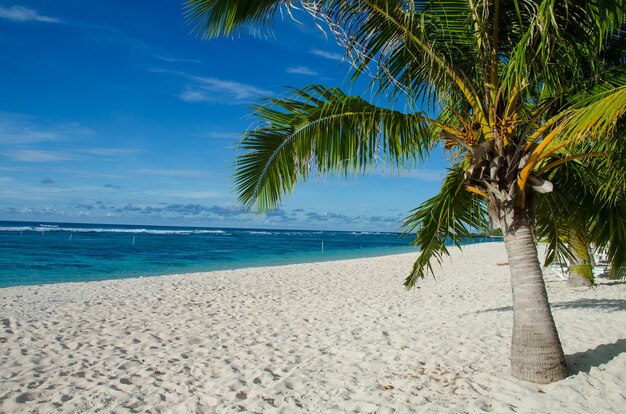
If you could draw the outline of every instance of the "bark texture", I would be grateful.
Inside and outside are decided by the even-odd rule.
[[[566,367],[564,355],[552,315],[542,274],[532,230],[527,218],[522,216],[515,218],[513,225],[505,233],[504,237],[510,265],[513,297],[513,328],[511,354],[512,375],[516,378],[536,383],[545,384],[565,378],[566,374]]]
[[[583,236],[578,231],[570,230],[568,235],[570,251],[572,252],[573,258],[568,270],[568,284],[573,287],[591,287],[594,283],[594,278],[589,251],[588,244]]]

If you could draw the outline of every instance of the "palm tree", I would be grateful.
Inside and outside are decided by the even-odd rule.
[[[607,136],[626,110],[626,82],[602,76],[611,71],[624,73],[623,65],[609,67],[602,53],[607,43],[623,40],[625,0],[555,2],[551,0],[446,0],[434,1],[378,0],[341,1],[337,0],[260,0],[241,2],[226,0],[190,0],[186,2],[186,17],[196,23],[196,30],[207,38],[233,34],[251,26],[269,28],[277,12],[298,7],[326,26],[346,49],[346,58],[352,65],[352,80],[368,74],[377,99],[387,98],[387,108],[378,107],[358,96],[349,96],[337,89],[315,85],[290,91],[289,97],[271,99],[253,107],[254,116],[264,123],[258,128],[246,132],[239,147],[245,152],[236,160],[236,187],[242,204],[261,210],[271,209],[314,169],[318,173],[362,172],[381,159],[398,168],[426,156],[434,146],[443,143],[450,151],[452,164],[439,195],[418,207],[407,219],[404,227],[418,231],[415,243],[422,251],[404,284],[410,288],[447,252],[445,241],[456,241],[485,222],[482,212],[487,211],[491,222],[502,229],[509,258],[513,292],[512,376],[535,383],[549,383],[565,377],[566,371],[564,356],[552,316],[536,250],[532,215],[536,199],[554,187],[542,177],[553,169],[589,154],[568,155],[569,149],[582,141]],[[428,108],[407,113],[392,109],[400,104],[414,109],[424,100]],[[427,115],[440,108],[438,116]],[[550,158],[562,154],[556,162]]]

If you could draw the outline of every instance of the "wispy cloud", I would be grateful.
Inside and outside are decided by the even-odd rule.
[[[0,144],[16,144],[20,145],[41,143],[41,142],[64,141],[72,140],[93,135],[93,131],[75,122],[55,123],[47,123],[28,115],[16,113],[4,112],[0,112]]]
[[[209,102],[218,103],[239,104],[244,101],[263,96],[272,95],[271,91],[253,85],[230,80],[192,75],[184,72],[165,69],[157,67],[148,68],[149,72],[160,74],[168,74],[177,76],[186,80],[187,84],[182,92],[178,94],[178,98],[185,102],[196,103]]]
[[[212,77],[204,77],[193,76],[188,77],[196,83],[189,86],[178,96],[182,101],[195,103],[202,102],[227,102],[239,103],[243,101],[262,96],[271,95],[273,92],[252,85],[229,80],[220,79]]]
[[[305,214],[305,215],[309,221],[318,222],[326,222],[330,221],[339,222],[346,224],[351,224],[358,221],[361,217],[352,217],[342,214],[335,213],[329,212],[320,213],[314,212],[309,212]]]
[[[399,216],[370,216],[372,217],[368,217],[368,221],[375,224],[380,223],[395,224],[399,226],[402,220],[403,219]]]
[[[199,90],[187,89],[179,94],[178,96],[181,100],[186,102],[193,103],[208,102],[215,101],[214,97],[210,94],[204,91]]]
[[[142,53],[148,56],[155,56],[157,47],[152,44],[147,42],[140,38],[131,35],[113,26],[99,24],[95,24],[83,22],[71,22],[70,24],[83,30],[85,39],[101,47],[109,47],[113,45],[116,48],[120,46],[125,47],[134,51]]]
[[[140,205],[129,203],[122,205],[106,205],[100,201],[93,204],[88,204],[84,203],[73,206],[75,208],[79,208],[83,210],[100,210],[123,214],[159,217],[167,216],[171,217],[204,216],[216,219],[239,219],[249,214],[240,207],[231,205],[223,206],[216,205],[208,206],[192,203],[188,204],[174,203],[162,203],[158,205]]]
[[[177,58],[159,55],[154,56],[160,60],[170,63],[202,63],[202,61],[198,59],[184,58]]]
[[[170,70],[160,67],[148,67],[147,70],[149,72],[159,74],[173,74],[181,76],[189,76],[183,72]]]
[[[59,18],[47,16],[40,14],[35,10],[23,6],[13,5],[15,6],[8,7],[0,6],[0,18],[8,19],[14,22],[27,22],[31,21],[51,23],[61,23],[61,20]]]
[[[131,148],[88,148],[81,151],[87,154],[97,155],[104,156],[115,156],[135,154],[141,151]]]
[[[76,159],[76,156],[73,155],[66,152],[58,151],[50,151],[30,149],[11,149],[3,151],[3,155],[18,161],[38,163],[67,161]]]
[[[305,66],[298,66],[296,67],[288,67],[286,70],[287,73],[306,75],[313,76],[319,75],[319,73]]]
[[[355,229],[374,228],[378,231],[395,231],[399,228],[402,218],[400,214],[392,215],[353,215],[334,212],[323,212],[309,211],[300,209],[290,210],[277,209],[263,214],[253,214],[240,206],[232,204],[203,204],[195,202],[183,203],[162,202],[154,204],[147,204],[132,202],[79,201],[66,205],[52,204],[50,200],[55,200],[58,196],[54,198],[48,198],[47,203],[36,206],[6,206],[13,209],[12,214],[49,214],[60,211],[69,216],[78,216],[89,211],[92,217],[116,217],[135,218],[155,220],[183,220],[192,219],[198,224],[212,225],[218,222],[223,224],[243,226],[243,223],[273,227],[285,227],[342,228],[351,228]],[[38,194],[60,190],[59,186],[48,185],[37,189]],[[19,200],[19,196],[9,198]],[[41,200],[45,202],[46,198],[42,196]]]
[[[337,53],[329,52],[324,50],[318,49],[312,49],[310,52],[311,54],[332,60],[342,61],[343,59],[342,55],[341,55]]]
[[[333,212],[325,212],[305,211],[301,209],[297,209],[292,212],[293,216],[299,217],[298,221],[303,221],[317,225],[321,224],[328,225],[359,227],[368,227],[371,225],[383,226],[388,230],[394,231],[398,229],[402,221],[402,216],[399,214],[392,216],[384,216],[378,215],[374,216],[358,215],[350,215]]]
[[[19,214],[27,215],[44,216],[66,216],[65,212],[56,208],[52,207],[48,207],[30,208],[27,207],[19,210]],[[13,209],[13,213],[17,212],[17,209]]]
[[[93,148],[89,149],[69,148],[62,150],[42,150],[34,148],[4,148],[1,154],[18,161],[27,162],[43,163],[48,162],[56,162],[73,160],[96,159],[103,161],[111,161],[119,158],[120,156],[137,153],[137,150],[124,148]]]
[[[159,175],[177,177],[197,177],[206,176],[207,172],[198,170],[176,169],[141,169],[136,171],[137,173],[149,175]]]
[[[235,140],[241,138],[242,133],[240,132],[225,132],[215,131],[211,131],[203,134],[201,135],[203,136],[210,139],[222,139]]]
[[[76,122],[51,122],[45,119],[24,114],[4,112],[0,112],[0,154],[18,161],[27,162],[55,162],[82,159],[90,159],[109,160],[118,158],[125,155],[136,154],[139,150],[131,148],[99,147],[84,147],[84,145],[98,136],[94,131]]]

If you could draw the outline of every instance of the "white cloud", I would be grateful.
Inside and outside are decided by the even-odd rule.
[[[74,122],[70,122],[47,125],[43,122],[31,116],[16,113],[0,112],[0,144],[16,144],[21,145],[45,142],[74,140],[78,138],[93,135],[93,131]]]
[[[171,73],[181,75],[185,76],[184,75],[184,74],[180,72],[173,71],[159,67],[151,67],[147,68],[147,70],[148,72],[160,74],[167,74]]]
[[[239,104],[244,101],[263,96],[272,95],[271,91],[252,85],[230,80],[219,79],[214,77],[206,77],[191,75],[184,72],[165,69],[156,67],[152,67],[147,70],[153,73],[164,74],[168,74],[184,78],[191,82],[177,97],[183,101],[193,103],[207,102]]]
[[[290,67],[286,69],[286,72],[294,74],[308,75],[312,76],[319,75],[319,73],[305,66],[299,66],[295,67]]]
[[[182,58],[176,58],[159,55],[154,56],[160,60],[170,63],[202,63],[202,61],[198,59]]]
[[[239,103],[242,101],[272,94],[272,92],[252,85],[229,80],[225,80],[211,77],[207,77],[189,76],[189,79],[193,80],[195,84],[187,87],[178,97],[185,102],[191,102],[195,103],[200,102],[230,102]]]
[[[61,23],[61,20],[57,18],[43,15],[39,14],[37,11],[26,7],[14,5],[15,6],[7,7],[0,6],[0,18],[7,19],[16,22],[22,22],[35,21],[51,23]]]
[[[148,55],[151,57],[155,55],[156,47],[153,45],[129,34],[115,27],[106,25],[96,24],[81,22],[70,22],[71,25],[80,28],[84,35],[84,39],[93,43],[98,47],[103,47],[107,48],[112,46],[116,47],[121,46],[126,47],[140,53]]]
[[[44,162],[57,162],[77,159],[75,156],[66,152],[46,151],[42,150],[26,149],[11,149],[3,151],[3,155],[16,160],[24,162],[33,162],[37,163]]]
[[[19,171],[23,171],[28,170],[24,167],[0,167],[0,171],[7,171],[12,172]]]
[[[192,103],[206,102],[215,101],[212,96],[212,95],[204,91],[187,89],[178,95],[178,96],[182,101]]]
[[[31,148],[10,148],[3,149],[1,154],[18,161],[39,163],[42,162],[54,162],[83,159],[92,158],[97,158],[102,159],[108,157],[114,157],[116,158],[120,156],[138,153],[138,150],[126,148],[99,148],[77,149],[69,149],[53,151],[49,150],[43,150]]]
[[[241,138],[242,134],[241,132],[227,132],[211,131],[203,134],[201,135],[210,139],[219,139],[236,140]]]
[[[198,170],[174,169],[141,169],[136,171],[137,173],[149,175],[160,175],[178,177],[195,177],[206,176],[206,172]]]
[[[104,156],[117,156],[124,155],[135,154],[139,152],[139,150],[131,148],[89,148],[80,151],[88,154]]]
[[[34,208],[24,207],[20,212],[21,214],[40,215],[50,215],[65,216],[65,212],[56,208],[52,207],[42,207]]]
[[[54,162],[90,158],[118,157],[125,155],[138,153],[138,149],[126,148],[109,148],[103,147],[81,148],[77,144],[85,142],[96,135],[94,131],[75,122],[52,123],[33,116],[23,114],[4,112],[0,112],[0,154],[18,161],[29,162]],[[66,147],[71,143],[71,148]]]
[[[339,61],[343,60],[343,58],[341,54],[326,51],[318,49],[314,49],[310,51],[311,54],[326,58],[327,59],[335,60]]]

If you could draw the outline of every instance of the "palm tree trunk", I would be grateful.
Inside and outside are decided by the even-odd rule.
[[[569,273],[568,284],[573,287],[591,287],[594,283],[594,279],[593,270],[591,266],[588,244],[582,234],[574,230],[570,230],[568,236],[570,249],[573,255],[572,262],[569,267],[568,271]]]
[[[515,219],[512,228],[504,232],[505,244],[507,250],[511,274],[513,298],[513,328],[511,354],[512,374],[516,378],[536,383],[550,383],[565,378],[566,370],[564,355],[552,315],[542,274],[532,230],[529,221],[524,215],[520,214]]]

